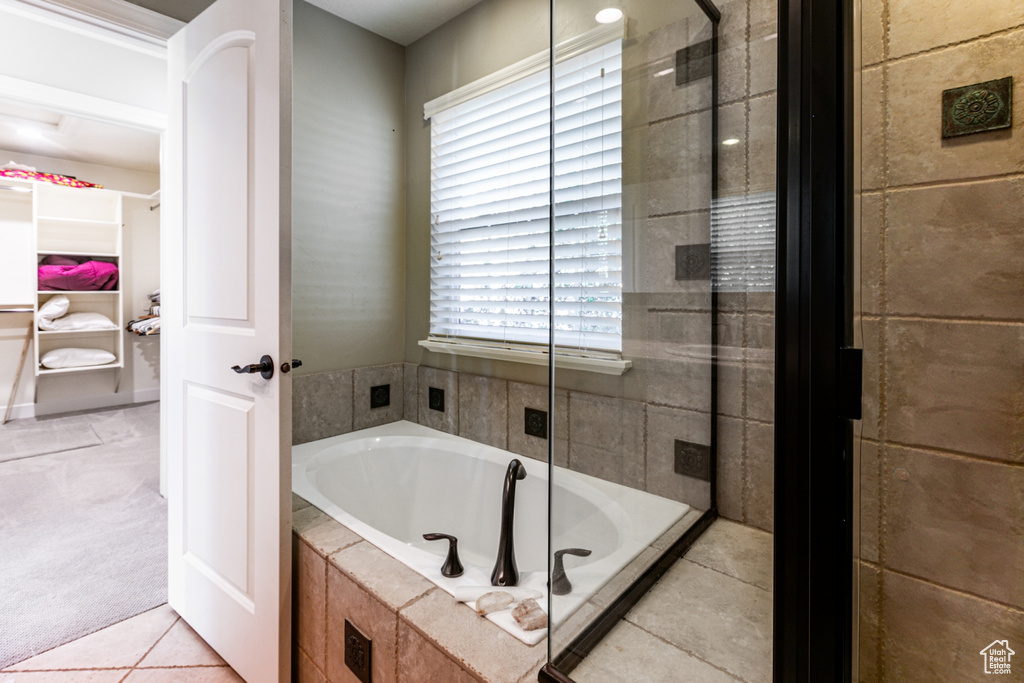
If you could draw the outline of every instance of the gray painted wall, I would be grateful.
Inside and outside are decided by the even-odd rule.
[[[294,5],[293,135],[293,351],[305,363],[300,374],[398,362],[403,359],[405,288],[404,126],[405,48],[300,0]]]

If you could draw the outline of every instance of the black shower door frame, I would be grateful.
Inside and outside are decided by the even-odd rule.
[[[774,576],[774,681],[844,683],[851,680],[853,605],[853,449],[852,418],[859,418],[860,388],[859,354],[847,351],[853,340],[852,233],[853,160],[852,147],[852,2],[848,0],[780,0],[779,28],[778,145],[778,250],[777,255]]]

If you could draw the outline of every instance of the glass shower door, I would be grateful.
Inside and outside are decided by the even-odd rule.
[[[724,671],[744,682],[771,679],[775,218],[775,3],[623,2],[611,8],[582,0],[554,1],[553,166],[554,431],[565,439],[552,444],[550,543],[551,580],[549,662],[576,681],[679,680]]]

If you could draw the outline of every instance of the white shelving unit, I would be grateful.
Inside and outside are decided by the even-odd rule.
[[[90,188],[73,188],[36,182],[33,194],[33,210],[35,233],[35,251],[37,264],[49,255],[80,257],[117,264],[119,271],[119,282],[115,290],[65,291],[36,291],[35,312],[52,297],[63,294],[70,300],[69,312],[97,312],[106,316],[117,325],[116,329],[96,331],[43,331],[35,328],[35,375],[43,376],[124,368],[124,329],[121,274],[124,269],[122,250],[122,198],[120,192]],[[42,368],[40,360],[49,351],[65,347],[75,347],[100,349],[113,353],[116,360],[103,365],[55,369]]]

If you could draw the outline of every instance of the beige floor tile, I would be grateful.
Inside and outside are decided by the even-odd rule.
[[[627,620],[687,652],[699,653],[702,659],[749,683],[768,683],[772,677],[772,598],[769,592],[708,568],[684,560],[677,563],[627,616]]]
[[[766,590],[771,590],[773,565],[773,536],[766,532],[723,519],[719,519],[696,541],[686,555],[687,560],[715,570]]]
[[[0,673],[0,683],[119,683],[129,671],[128,669],[106,669],[108,670],[84,671],[51,671],[29,672]]]
[[[198,667],[176,668],[140,669],[134,671],[125,679],[125,683],[232,683],[243,682],[242,678],[229,667]]]
[[[154,668],[174,666],[223,666],[226,662],[183,620],[179,620],[156,645],[137,666],[141,668]]]
[[[48,670],[62,670],[92,668],[116,668],[131,667],[138,663],[160,637],[164,635],[179,617],[167,604],[130,619],[36,656],[10,667],[7,671]]]
[[[737,683],[738,679],[673,646],[628,622],[620,622],[612,631],[572,673],[572,678],[579,683],[616,683],[636,679],[638,671],[643,671],[642,678],[646,683],[677,683],[681,681],[688,683]]]

